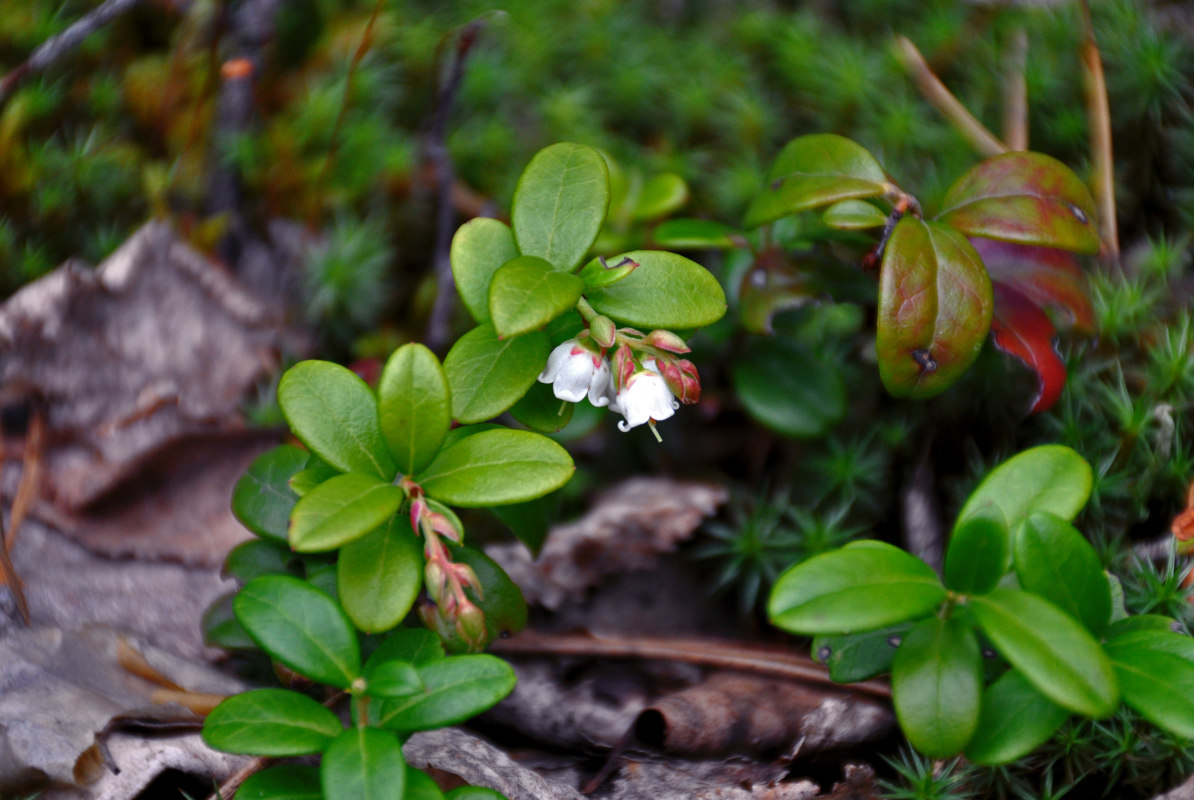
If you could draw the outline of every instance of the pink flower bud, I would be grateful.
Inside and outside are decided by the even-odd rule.
[[[589,322],[589,331],[594,341],[603,348],[607,348],[612,347],[616,339],[617,329],[615,324],[607,317],[599,315]]]
[[[654,330],[643,339],[644,344],[657,348],[664,351],[679,354],[690,353],[690,349],[686,344],[683,339],[671,331],[663,330]]]
[[[456,621],[456,629],[472,651],[480,651],[485,645],[488,637],[485,622],[484,612],[477,606],[470,602],[466,601],[458,607]]]
[[[624,344],[616,350],[613,360],[613,374],[615,389],[620,392],[628,383],[636,368],[632,353],[628,345]]]

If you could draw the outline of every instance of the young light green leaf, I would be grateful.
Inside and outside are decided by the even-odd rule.
[[[930,757],[945,757],[959,752],[971,738],[978,724],[982,689],[982,669],[979,645],[972,629],[957,617],[944,619],[934,616],[919,622],[904,639],[894,659],[892,674],[892,691],[895,710],[902,730],[916,748]]]
[[[896,397],[927,398],[939,394],[959,379],[977,357],[990,328],[994,305],[991,281],[979,255],[964,237],[947,226],[906,216],[896,226],[884,251],[880,277],[876,346],[880,375],[885,388]]]
[[[1102,647],[1080,623],[1043,598],[1029,592],[1000,588],[987,595],[972,597],[970,605],[976,620],[995,648],[1016,668],[1020,670],[1034,687],[1052,701],[1074,712],[1094,717],[1105,717],[1114,711],[1119,701],[1119,689],[1109,660]]]
[[[285,542],[290,513],[299,496],[289,488],[288,481],[305,466],[309,454],[297,447],[284,444],[266,452],[256,458],[234,488],[232,499],[232,511],[239,521],[255,534],[264,538]]]
[[[1069,712],[1039,693],[1021,672],[1011,668],[987,688],[983,695],[982,707],[976,732],[965,750],[966,757],[973,763],[984,765],[996,765],[1011,762],[1032,751],[1047,740],[1068,717]]]
[[[1004,462],[988,475],[966,501],[954,526],[954,532],[971,517],[997,515],[1010,532],[1014,526],[1034,512],[1047,512],[1068,521],[1073,519],[1089,499],[1093,478],[1091,468],[1077,452],[1062,445],[1043,445],[1025,451]]]
[[[745,241],[735,229],[721,223],[703,219],[672,219],[660,223],[652,233],[652,239],[656,247],[667,250],[684,249],[730,249],[740,245],[745,246]]]
[[[545,365],[550,349],[550,341],[543,331],[534,331],[509,339],[500,339],[491,325],[482,325],[463,335],[453,346],[445,358],[443,367],[449,382],[453,417],[465,424],[491,419],[509,408],[528,391]]]
[[[376,475],[386,480],[393,479],[397,469],[385,445],[379,428],[377,403],[373,392],[363,380],[345,367],[330,362],[310,360],[298,363],[283,374],[278,387],[278,402],[286,419],[296,436],[312,451],[329,464],[343,472],[355,472]]]
[[[759,422],[780,433],[796,438],[814,438],[822,435],[843,418],[847,410],[846,388],[839,368],[820,357],[799,341],[788,337],[751,337],[740,358],[734,363],[731,374],[735,390],[746,411]]]
[[[421,539],[412,532],[409,520],[405,515],[393,515],[381,526],[342,548],[337,564],[337,584],[341,604],[356,627],[365,632],[372,633],[388,630],[399,624],[410,610],[422,585],[423,557]]]
[[[369,658],[365,670],[374,664],[386,661],[398,661],[410,663],[416,666],[423,666],[445,657],[446,653],[438,637],[426,628],[403,628],[394,631],[382,642]]]
[[[689,198],[688,186],[682,177],[674,173],[662,173],[653,176],[644,183],[634,206],[632,218],[639,221],[658,219],[672,213],[685,205]]]
[[[224,564],[223,573],[226,577],[232,577],[243,583],[263,575],[287,573],[287,564],[293,554],[270,541],[258,540],[250,540],[242,543],[229,552]]]
[[[343,729],[339,719],[328,709],[305,695],[282,689],[257,689],[232,696],[218,704],[208,715],[202,728],[202,738],[211,748],[226,752],[264,756],[293,756],[321,752]]]
[[[366,693],[372,697],[402,697],[423,691],[423,685],[416,666],[406,661],[392,660],[378,661],[371,657],[364,670],[364,676],[366,683]]]
[[[1118,636],[1106,642],[1106,649],[1111,659],[1122,690],[1124,702],[1154,724],[1182,738],[1194,740],[1194,638],[1169,631],[1138,630]]]
[[[509,665],[494,656],[480,654],[452,656],[419,668],[419,676],[423,684],[423,691],[417,694],[376,703],[376,714],[370,713],[374,722],[384,728],[406,732],[432,729],[460,723],[487,709],[509,694],[515,683],[515,675]]]
[[[319,783],[319,767],[300,764],[282,764],[266,768],[249,776],[236,791],[235,800],[322,800],[323,796]]]
[[[585,286],[583,280],[575,275],[555,270],[552,264],[542,258],[524,255],[507,262],[493,275],[489,295],[489,310],[494,328],[499,336],[504,339],[543,328],[553,319],[575,307]]]
[[[235,598],[233,606],[236,617],[253,639],[274,658],[308,679],[346,689],[360,673],[360,654],[355,632],[341,609],[328,595],[297,578],[289,576],[265,576],[249,582]]]
[[[379,526],[398,510],[405,498],[404,490],[388,482],[367,474],[351,473],[335,477],[313,488],[300,499],[292,514],[290,530],[290,544],[297,552],[317,552],[330,550],[358,539]]]
[[[834,134],[814,134],[794,139],[781,151],[767,177],[768,185],[754,200],[746,215],[745,228],[754,228],[790,214],[843,200],[871,197],[884,194],[888,183],[883,169],[870,153],[853,141]]]
[[[604,159],[594,148],[572,143],[557,143],[538,152],[524,171],[515,189],[511,217],[518,248],[522,254],[543,258],[559,270],[570,271],[576,267],[595,240],[605,218],[609,201],[609,175]]]
[[[963,175],[947,192],[939,219],[969,236],[978,236],[1030,245],[1038,245],[1091,254],[1099,250],[1095,203],[1084,183],[1064,164],[1044,154],[1031,152],[1010,152],[984,161]]]
[[[482,507],[520,502],[533,499],[561,487],[572,475],[574,468],[572,460],[565,449],[546,437],[527,431],[497,429],[471,435],[443,450],[435,460],[420,476],[420,482],[427,494],[442,502],[463,507]]]
[[[321,783],[326,800],[401,800],[406,796],[404,792],[407,769],[400,744],[393,734],[375,728],[356,727],[345,731],[334,741],[324,754],[320,768]]]
[[[1096,551],[1080,532],[1064,519],[1047,512],[1035,512],[1019,523],[1013,533],[1013,554],[1016,573],[1022,588],[1039,594],[1082,623],[1097,637],[1101,636],[1109,623],[1112,601],[1110,587]]]
[[[440,448],[451,424],[451,409],[448,381],[438,359],[429,349],[419,343],[409,343],[396,350],[387,361],[378,384],[380,429],[400,472],[409,475],[416,473],[431,461]]]
[[[890,672],[898,648],[914,623],[906,622],[900,624],[862,633],[846,635],[818,635],[813,640],[812,649],[815,659],[826,666],[833,681],[840,683],[848,683],[866,680]]]
[[[843,548],[816,556],[787,570],[777,581],[770,597],[768,612],[773,624],[790,632],[802,634],[858,632],[880,628],[928,614],[946,598],[946,592],[932,568],[919,559],[891,545],[876,541],[853,542]]]
[[[822,220],[825,225],[840,230],[863,230],[883,226],[886,222],[887,218],[885,214],[873,204],[862,200],[843,200],[826,209],[822,216]]]
[[[702,266],[682,256],[662,251],[640,251],[626,253],[606,262],[615,265],[626,257],[639,264],[627,277],[609,286],[588,291],[585,296],[595,310],[627,325],[649,329],[690,329],[712,324],[724,315],[726,308],[725,294],[716,278]]]
[[[478,324],[489,322],[489,287],[494,273],[503,265],[519,255],[513,233],[508,226],[496,219],[479,217],[469,221],[457,229],[452,241],[450,251],[451,266],[457,289],[463,303]]]
[[[1009,535],[1001,520],[976,515],[956,529],[952,536],[945,556],[944,573],[946,584],[955,591],[971,594],[983,594],[996,587],[1006,570],[1011,545]]]

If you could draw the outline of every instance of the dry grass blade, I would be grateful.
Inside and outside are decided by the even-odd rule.
[[[1101,58],[1095,38],[1088,1],[1082,0],[1080,4],[1084,29],[1084,40],[1082,46],[1087,110],[1090,129],[1093,192],[1098,210],[1100,235],[1102,240],[1102,256],[1107,260],[1117,264],[1120,256],[1115,200],[1114,169],[1110,112],[1105,79]]]

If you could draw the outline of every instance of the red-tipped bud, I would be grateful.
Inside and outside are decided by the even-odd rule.
[[[477,605],[465,600],[457,609],[456,622],[457,631],[473,652],[477,652],[484,648],[488,638],[486,629],[484,612]]]
[[[421,536],[421,521],[423,516],[427,509],[425,502],[420,499],[416,499],[411,502],[410,509],[410,524],[414,533]]]
[[[648,345],[667,352],[678,354],[684,354],[690,352],[690,348],[686,344],[683,339],[671,331],[663,330],[654,330],[645,337],[643,341],[645,345]]]
[[[458,544],[462,542],[463,534],[446,515],[436,512],[429,511],[425,516],[425,521],[430,527],[432,531]]]
[[[701,387],[698,373],[694,365],[688,360],[658,362],[658,367],[668,387],[680,402],[687,404],[693,404],[699,401],[701,393]]]
[[[616,340],[617,328],[613,321],[602,315],[598,315],[591,320],[589,324],[589,331],[594,341],[603,348],[608,348],[612,347]]]
[[[445,594],[446,582],[446,576],[441,562],[437,560],[430,560],[425,563],[424,576],[425,586],[428,594],[437,604],[441,602]]]
[[[628,345],[623,344],[616,350],[613,362],[613,372],[616,388],[620,389],[628,385],[629,380],[635,371],[636,367],[632,353]]]
[[[472,588],[478,597],[482,597],[482,588],[479,579],[475,572],[469,565],[460,563],[452,563],[451,567],[458,583],[463,587],[467,587]]]

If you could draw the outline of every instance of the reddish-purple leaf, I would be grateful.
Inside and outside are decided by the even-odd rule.
[[[892,395],[925,398],[936,395],[954,383],[976,358],[990,327],[993,308],[991,281],[977,252],[961,234],[949,226],[908,216],[899,221],[886,247],[881,268],[876,347],[881,379]]]
[[[1076,330],[1086,334],[1093,334],[1095,330],[1094,310],[1088,294],[1086,277],[1073,254],[1060,249],[1023,245],[975,237],[970,241],[982,258],[994,283],[1001,283],[1011,287],[1038,306],[1057,310],[1065,315]]]
[[[1028,152],[1013,152],[1003,154],[982,162],[962,176],[948,191],[938,219],[971,236],[979,236],[1024,244],[1053,247],[1081,253],[1096,253],[1100,244],[1096,226],[1096,209],[1089,190],[1071,170],[1059,161],[1043,154]]]
[[[1030,413],[1039,413],[1051,407],[1059,397],[1066,381],[1066,368],[1054,345],[1056,332],[1052,323],[1044,312],[1030,299],[1012,287],[996,281],[993,286],[995,302],[995,313],[991,323],[994,344],[1003,352],[1015,357],[1036,373],[1038,381],[1038,393],[1034,399]]]

